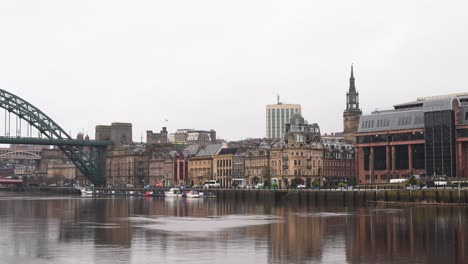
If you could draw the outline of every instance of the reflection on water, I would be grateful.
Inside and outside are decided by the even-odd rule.
[[[364,207],[278,205],[245,203],[219,202],[215,200],[114,197],[115,198],[24,196],[8,193],[0,193],[0,219],[2,226],[0,234],[0,253],[3,263],[152,263],[159,260],[163,263],[189,262],[196,263],[279,263],[307,263],[311,262],[338,263],[468,263],[468,231],[466,227],[468,219],[468,209],[464,207],[405,207],[399,208],[368,206]]]
[[[208,235],[213,232],[218,232],[226,229],[258,225],[264,225],[281,222],[279,219],[271,216],[255,215],[225,215],[227,216],[210,217],[212,216],[202,217],[165,217],[167,216],[159,217],[131,217],[130,221],[134,223],[133,227],[138,227],[155,230],[188,234]]]

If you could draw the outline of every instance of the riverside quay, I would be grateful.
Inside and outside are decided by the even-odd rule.
[[[386,111],[376,111],[368,115],[361,115],[358,130],[356,134],[357,139],[356,146],[358,184],[371,184],[388,183],[391,178],[404,178],[414,175],[433,177],[441,177],[458,178],[468,177],[468,93],[419,98],[415,101],[395,105],[394,109]]]

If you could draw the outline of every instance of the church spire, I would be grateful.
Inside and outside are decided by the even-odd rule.
[[[351,71],[350,84],[349,91],[352,92],[356,92],[355,84],[355,80],[353,70],[353,63],[351,66]]]

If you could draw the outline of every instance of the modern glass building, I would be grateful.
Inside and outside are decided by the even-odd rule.
[[[301,114],[301,104],[284,104],[279,102],[276,104],[271,104],[266,106],[266,137],[270,139],[282,139],[285,132],[285,124],[289,123],[291,117],[296,113]]]

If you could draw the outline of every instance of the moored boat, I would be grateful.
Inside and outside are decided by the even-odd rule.
[[[182,194],[179,188],[170,188],[170,190],[165,192],[165,197],[181,197],[182,195]]]
[[[84,196],[88,196],[93,195],[93,189],[89,188],[83,188],[85,189],[81,189],[81,195]]]
[[[187,194],[186,192],[186,197],[189,198],[199,198],[200,196],[199,192],[195,190],[190,190]]]

